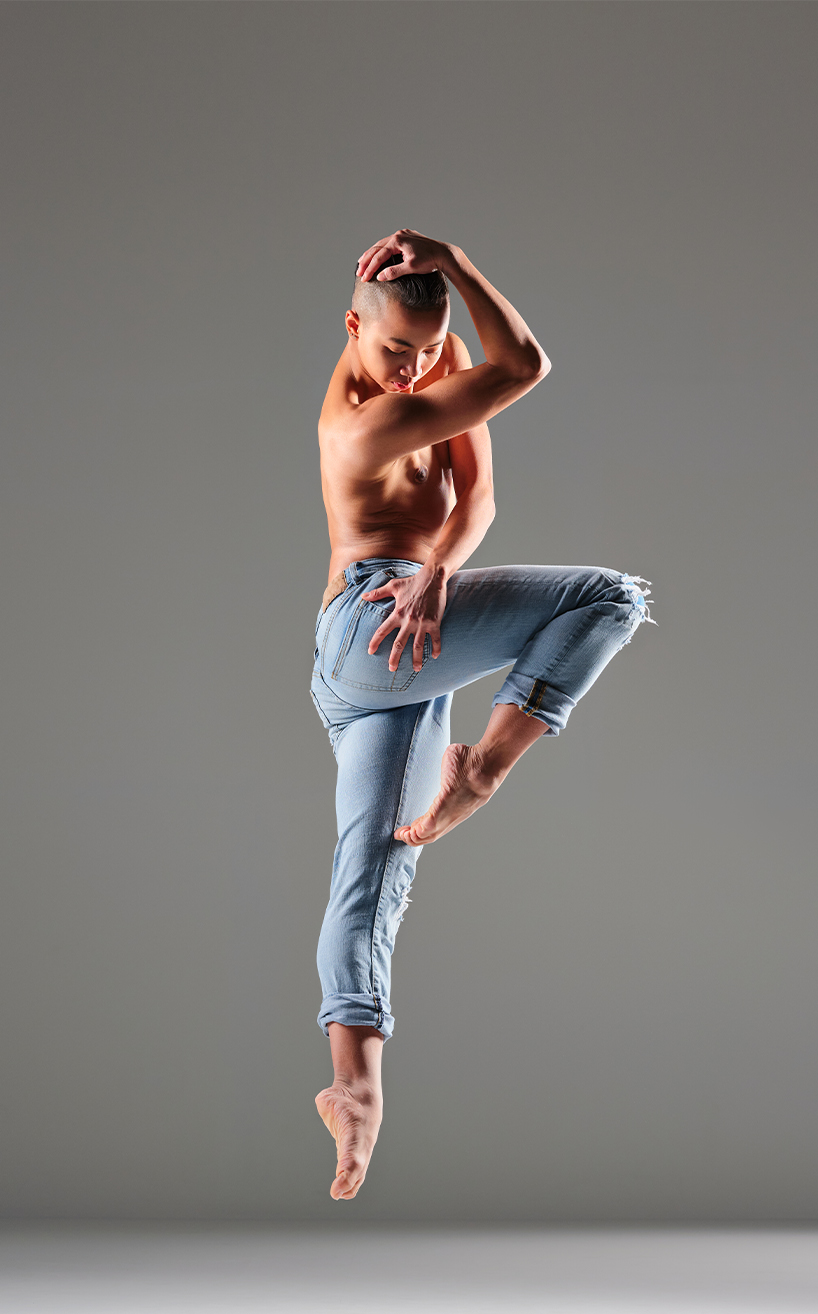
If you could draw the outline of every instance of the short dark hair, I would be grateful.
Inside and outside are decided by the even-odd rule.
[[[376,318],[383,309],[387,298],[396,300],[408,309],[421,312],[442,309],[449,305],[448,285],[444,274],[438,270],[421,274],[407,274],[391,280],[377,281],[377,274],[389,267],[403,262],[404,256],[400,253],[396,253],[383,262],[368,281],[364,282],[356,276],[352,299],[352,308],[367,317]]]

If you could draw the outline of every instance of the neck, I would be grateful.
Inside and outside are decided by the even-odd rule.
[[[384,393],[384,389],[370,376],[361,361],[356,339],[350,338],[347,347],[349,368],[359,392],[369,397]]]

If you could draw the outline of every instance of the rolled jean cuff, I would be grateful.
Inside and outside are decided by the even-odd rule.
[[[324,997],[317,1021],[325,1035],[329,1036],[329,1023],[336,1022],[346,1026],[368,1026],[374,1028],[383,1034],[385,1040],[391,1037],[394,1027],[394,1019],[390,1010],[389,1001],[371,994],[344,994],[336,993]]]
[[[576,705],[576,701],[560,690],[540,679],[529,680],[510,672],[499,691],[492,698],[492,708],[499,703],[516,705],[527,715],[537,719],[544,723],[554,735],[558,735],[565,726],[571,712]]]

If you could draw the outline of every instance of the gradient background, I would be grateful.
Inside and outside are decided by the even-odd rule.
[[[355,261],[365,247],[403,224],[458,244],[524,315],[554,364],[547,381],[491,423],[498,516],[467,565],[538,562],[606,564],[652,579],[657,627],[644,626],[583,701],[560,740],[535,746],[489,806],[423,855],[394,958],[395,1036],[384,1051],[385,1118],[366,1184],[346,1220],[574,1223],[812,1222],[818,1214],[815,814],[816,171],[818,8],[801,3],[126,3],[5,3],[0,10],[3,262],[2,533],[2,1214],[7,1218],[337,1220],[328,1192],[336,1156],[312,1100],[332,1076],[314,957],[335,847],[334,758],[309,696],[314,621],[329,568],[316,424],[327,381],[343,346]],[[500,675],[455,694],[453,738],[478,738]],[[454,291],[452,325],[482,359],[465,307]]]

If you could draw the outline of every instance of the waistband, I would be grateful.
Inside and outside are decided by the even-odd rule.
[[[373,557],[354,561],[330,580],[323,594],[321,609],[323,613],[329,605],[348,585],[357,583],[379,570],[391,566],[406,566],[419,569],[423,563],[401,558]]]

